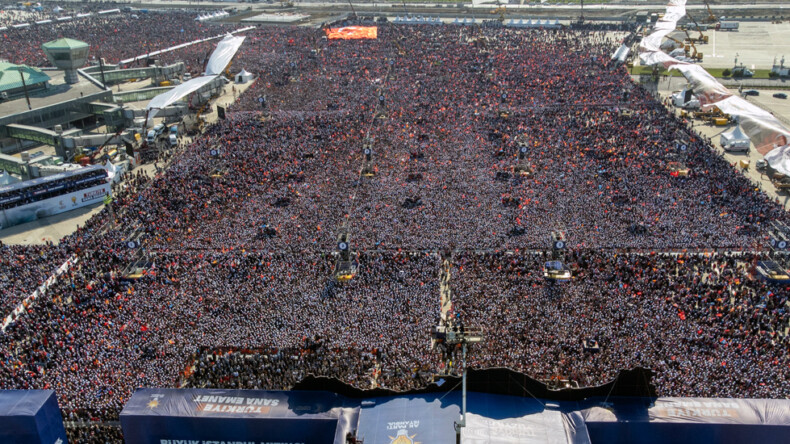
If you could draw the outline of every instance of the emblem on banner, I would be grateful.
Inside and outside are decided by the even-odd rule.
[[[390,444],[422,444],[419,442],[414,440],[416,434],[409,436],[406,429],[402,429],[398,431],[398,432],[396,437],[389,437],[391,440]]]
[[[150,400],[147,404],[148,408],[153,409],[159,406],[160,402],[160,398],[164,398],[164,394],[154,394],[150,396]]]

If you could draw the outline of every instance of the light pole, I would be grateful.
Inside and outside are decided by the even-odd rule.
[[[451,316],[447,321],[440,321],[440,325],[434,328],[432,332],[432,336],[434,348],[440,348],[442,352],[442,357],[445,362],[445,368],[449,374],[452,364],[455,360],[453,355],[456,353],[460,344],[462,367],[462,398],[461,413],[459,421],[454,422],[454,428],[456,435],[456,444],[460,444],[462,430],[466,425],[467,397],[467,363],[466,358],[471,345],[482,341],[483,337],[482,330],[465,328],[454,324]]]
[[[29,110],[33,110],[32,109],[28,92],[26,83],[24,77],[23,70],[22,66],[18,66],[18,69],[23,87],[24,93],[26,99],[27,105]]]

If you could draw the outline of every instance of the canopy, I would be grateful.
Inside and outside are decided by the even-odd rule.
[[[170,90],[153,98],[146,108],[149,110],[149,118],[153,118],[158,111],[159,110],[172,104],[184,97],[196,91],[213,80],[217,76],[201,76],[181,84]]]
[[[148,119],[153,118],[159,110],[172,104],[184,97],[196,91],[216,78],[224,70],[238,50],[246,37],[240,36],[233,36],[229,34],[223,40],[218,43],[217,47],[212,54],[207,64],[206,71],[206,75],[196,78],[179,85],[168,91],[153,98],[146,108],[149,112]]]
[[[9,185],[20,181],[16,178],[7,173],[4,169],[0,174],[0,186]]]
[[[236,83],[245,83],[253,78],[253,75],[245,70],[246,69],[241,69],[243,70],[236,74],[235,79]]]
[[[624,44],[622,44],[615,52],[612,56],[612,60],[616,60],[621,63],[624,63],[628,55],[630,50],[629,47]]]
[[[210,76],[221,74],[228,65],[246,38],[243,36],[233,36],[229,34],[223,40],[218,43],[217,47],[212,54],[207,64],[205,75]]]
[[[736,125],[733,129],[727,132],[721,134],[720,139],[720,144],[725,148],[749,148],[750,144],[750,138],[741,130],[740,125]]]

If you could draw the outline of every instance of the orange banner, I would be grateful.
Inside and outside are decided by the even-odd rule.
[[[331,40],[336,39],[350,40],[357,39],[377,39],[377,27],[350,26],[346,27],[331,29],[326,29],[327,38]]]

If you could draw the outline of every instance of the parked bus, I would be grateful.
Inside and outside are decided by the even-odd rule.
[[[87,167],[0,187],[0,229],[38,219],[96,203],[101,202],[105,196],[111,194],[111,187],[106,170],[100,166]]]

